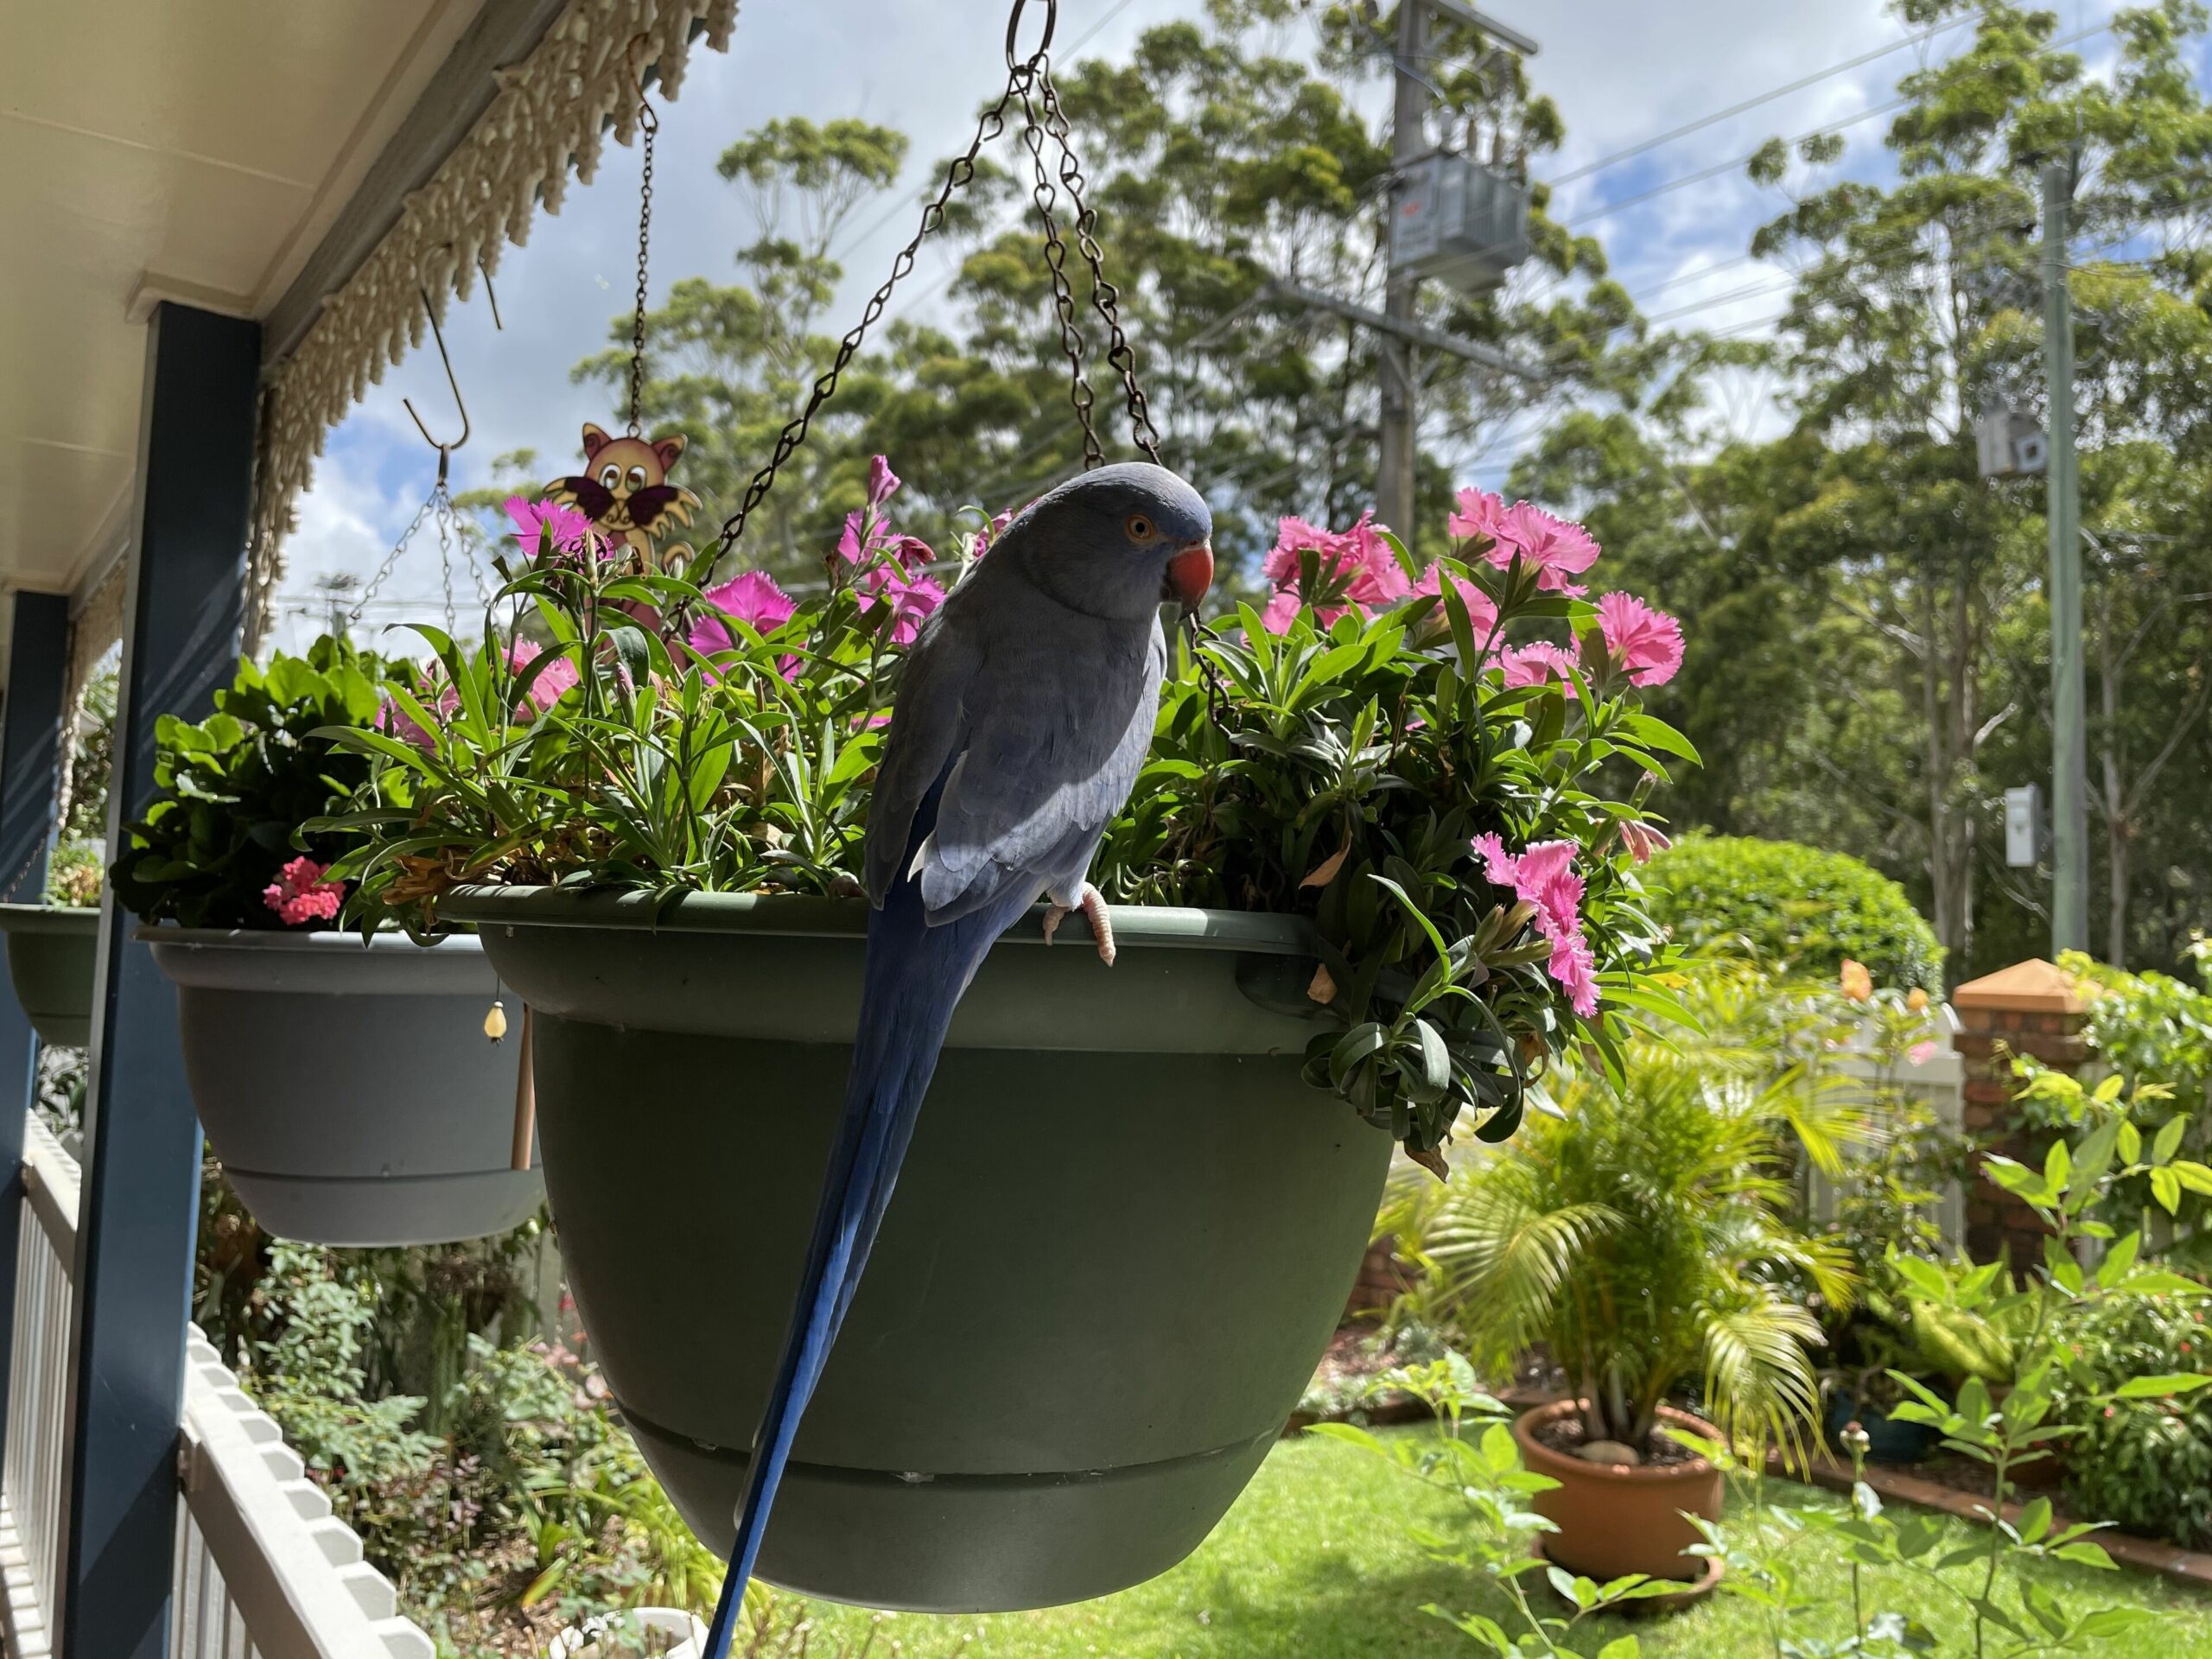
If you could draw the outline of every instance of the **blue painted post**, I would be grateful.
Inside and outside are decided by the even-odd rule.
[[[60,1594],[61,1659],[166,1659],[169,1650],[179,1426],[200,1167],[200,1134],[182,1071],[175,994],[111,894],[104,902],[86,1110],[88,1153],[76,1264],[72,1379],[73,1432]],[[111,849],[151,803],[157,716],[205,717],[213,690],[232,677],[239,643],[256,427],[259,325],[162,302],[151,316],[136,475],[135,533],[126,575],[122,661],[108,832]]]
[[[0,723],[0,900],[37,903],[43,895],[63,750],[60,740],[68,658],[68,605],[66,596],[19,592],[15,600],[6,700]],[[13,995],[0,988],[0,1460],[4,1460],[7,1401],[11,1364],[22,1185],[23,1115],[34,1095],[38,1045],[27,1018]]]

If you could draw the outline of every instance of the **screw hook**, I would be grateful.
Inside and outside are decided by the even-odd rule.
[[[438,485],[442,486],[447,482],[451,452],[466,444],[471,430],[470,420],[437,320],[426,289],[419,289],[436,346],[461,420],[461,435],[448,443],[433,437],[410,399],[403,397],[403,404],[425,442],[437,450],[439,456]]]

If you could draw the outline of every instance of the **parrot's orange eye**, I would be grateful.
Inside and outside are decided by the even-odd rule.
[[[1143,541],[1151,539],[1154,533],[1154,524],[1147,516],[1140,513],[1130,515],[1125,521],[1125,531],[1133,540]]]

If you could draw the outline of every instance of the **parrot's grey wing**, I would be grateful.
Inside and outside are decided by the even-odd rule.
[[[958,625],[949,607],[933,616],[904,659],[894,713],[871,797],[865,851],[865,881],[872,903],[880,908],[905,871],[906,849],[919,804],[945,771],[961,739],[965,697],[981,657],[970,633]]]
[[[978,710],[939,801],[935,827],[920,854],[923,901],[932,924],[948,922],[989,903],[1011,882],[1027,886],[1031,899],[1048,889],[1067,897],[1080,885],[1104,828],[1125,804],[1152,741],[1165,662],[1164,642],[1156,626],[1135,644],[1143,655],[1097,674],[1069,673],[1028,699]],[[1084,709],[1104,696],[1107,709]]]

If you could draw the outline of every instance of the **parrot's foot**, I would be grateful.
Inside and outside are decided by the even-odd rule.
[[[1085,882],[1077,907],[1071,907],[1053,904],[1049,906],[1042,926],[1046,944],[1052,944],[1058,925],[1073,909],[1079,909],[1091,925],[1101,962],[1112,967],[1117,955],[1106,899],[1094,886]]]

